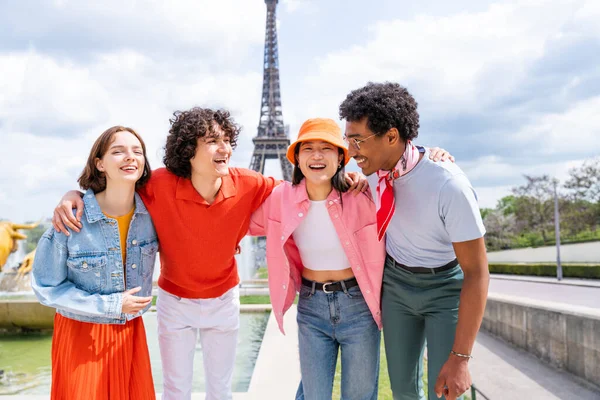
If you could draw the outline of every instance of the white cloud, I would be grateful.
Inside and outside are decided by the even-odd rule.
[[[600,95],[574,104],[570,108],[559,113],[550,113],[538,116],[530,123],[522,128],[510,138],[515,144],[535,148],[536,153],[551,156],[561,155],[566,152],[575,154],[580,153],[593,155],[600,152],[600,115],[598,111],[600,107]]]
[[[148,145],[151,165],[159,167],[171,112],[197,105],[229,108],[244,130],[232,163],[247,167],[259,116],[265,13],[264,1],[228,0],[182,0],[165,2],[56,0],[38,4],[40,12],[32,14],[18,2],[0,9],[0,35],[9,38],[8,43],[0,41],[0,202],[0,216],[21,220],[47,216],[65,189],[73,188],[93,140],[107,127],[117,124],[130,125],[141,133]],[[301,40],[307,25],[319,35],[336,35],[329,25],[315,23],[316,2],[311,0],[281,0],[279,7],[298,20],[280,29],[299,29],[280,36],[280,58],[292,61],[294,53],[301,54],[302,67],[292,76],[282,65],[283,111],[293,141],[300,124],[307,118],[318,116],[337,118],[337,107],[349,91],[370,81],[396,80],[408,86],[420,104],[422,121],[448,121],[459,115],[468,122],[493,110],[506,113],[502,118],[481,126],[481,132],[466,140],[459,131],[421,132],[420,140],[430,145],[447,136],[448,150],[455,153],[469,145],[475,149],[457,160],[475,184],[482,206],[494,206],[497,198],[510,193],[509,188],[522,183],[521,173],[550,174],[565,178],[569,165],[581,162],[581,148],[590,153],[600,153],[598,141],[600,97],[598,93],[578,98],[575,94],[596,81],[579,71],[556,71],[561,79],[548,97],[549,79],[538,70],[551,50],[568,49],[582,37],[598,41],[600,10],[597,0],[510,0],[446,15],[433,15],[423,12],[414,16],[377,21],[365,18],[368,36],[336,47],[316,59]],[[508,142],[514,149],[527,151],[532,157],[495,151]],[[337,9],[336,14],[320,15],[325,22],[341,18]],[[266,173],[277,173],[278,165],[270,163]]]
[[[301,11],[305,13],[312,13],[317,12],[318,8],[314,0],[282,0],[282,4],[285,8],[286,12],[291,14],[296,12]]]

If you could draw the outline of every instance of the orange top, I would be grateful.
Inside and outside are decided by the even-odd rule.
[[[234,256],[237,246],[248,230],[251,215],[264,201],[277,183],[273,178],[267,178],[256,172],[245,169],[229,168],[229,175],[222,178],[222,185],[213,203],[209,205],[193,187],[190,179],[179,177],[162,168],[153,172],[150,180],[139,192],[152,218],[158,236],[160,248],[161,272],[158,284],[164,290],[174,295],[186,298],[214,298],[220,296],[239,283],[237,267]]]
[[[127,238],[130,224],[135,211],[135,207],[133,207],[130,212],[122,216],[117,217],[109,215],[105,213],[103,214],[108,217],[116,220],[118,224],[119,233],[120,237],[120,245],[122,257],[122,261],[124,266],[126,265]]]

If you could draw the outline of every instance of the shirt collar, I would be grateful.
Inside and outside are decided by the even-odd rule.
[[[176,199],[181,200],[186,200],[208,205],[206,201],[196,190],[193,186],[191,179],[180,177],[178,177],[176,192]],[[236,195],[237,191],[234,181],[230,174],[222,177],[222,183],[213,203],[214,204]]]

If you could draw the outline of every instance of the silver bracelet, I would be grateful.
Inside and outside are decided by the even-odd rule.
[[[451,350],[450,354],[463,358],[472,359],[473,357],[474,356],[470,355],[458,353],[453,350]]]

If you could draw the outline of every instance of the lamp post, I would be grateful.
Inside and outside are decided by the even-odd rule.
[[[555,178],[553,182],[554,186],[554,211],[555,233],[556,249],[557,253],[556,257],[557,263],[557,278],[559,281],[563,279],[563,274],[560,255],[560,230],[559,211],[559,207],[557,191],[557,186],[558,180]]]

